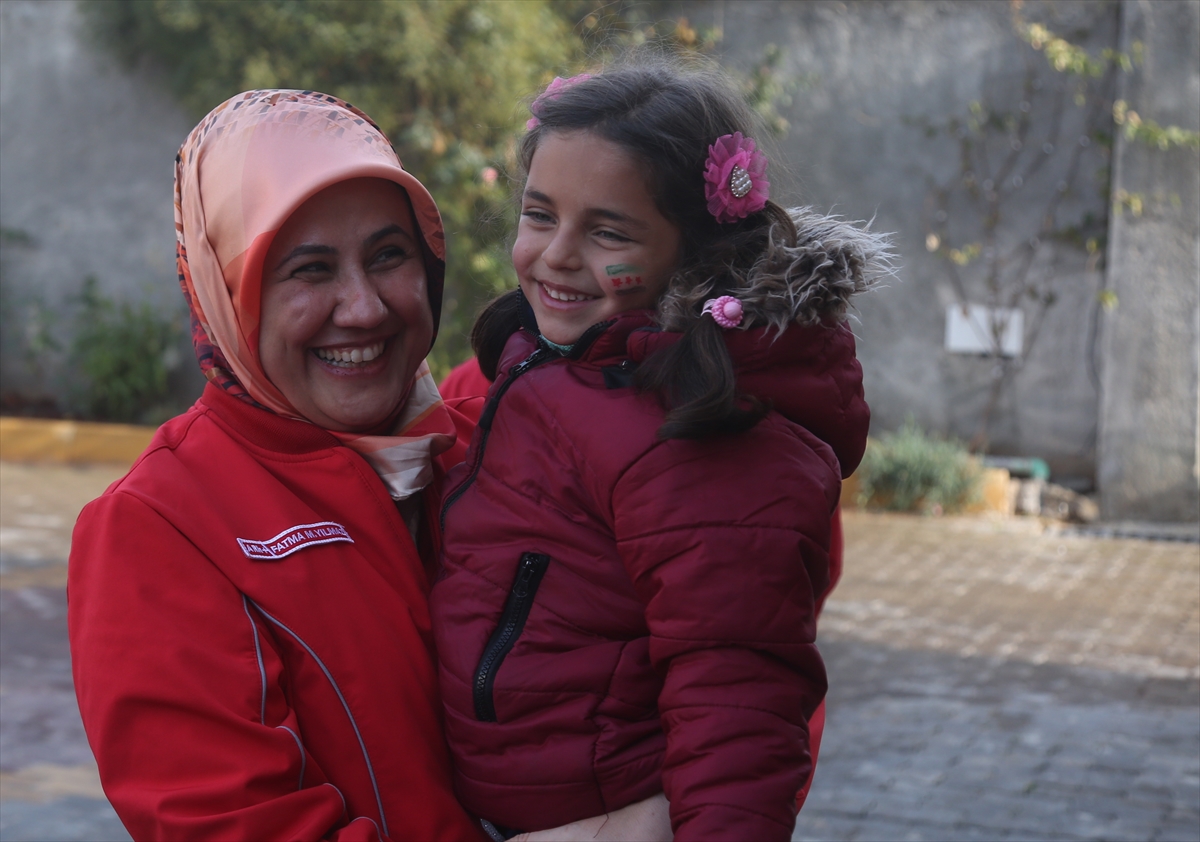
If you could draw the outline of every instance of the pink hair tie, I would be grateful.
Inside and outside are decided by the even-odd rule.
[[[743,306],[739,300],[731,296],[720,296],[720,297],[706,301],[701,312],[709,314],[720,327],[727,329],[734,328],[741,324],[743,316]]]

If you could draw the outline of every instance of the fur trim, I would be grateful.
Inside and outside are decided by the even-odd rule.
[[[674,278],[658,304],[658,317],[664,329],[678,331],[700,315],[704,301],[722,293],[736,296],[742,303],[745,315],[742,329],[766,325],[782,332],[792,321],[806,326],[832,318],[844,322],[851,297],[872,287],[895,274],[894,257],[890,235],[873,233],[866,229],[869,223],[847,223],[840,217],[821,214],[809,208],[793,208],[788,211],[798,232],[795,245],[787,243],[778,224],[772,225],[765,250],[749,268],[684,288],[682,279]]]

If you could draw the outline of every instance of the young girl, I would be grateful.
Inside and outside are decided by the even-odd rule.
[[[465,462],[446,483],[444,571],[432,598],[448,739],[456,761],[456,788],[464,804],[505,836],[597,815],[665,791],[676,839],[790,839],[797,795],[810,770],[808,720],[826,694],[825,671],[814,644],[816,605],[828,588],[831,520],[842,482],[862,458],[869,419],[851,332],[843,323],[849,299],[887,270],[884,240],[807,210],[787,211],[769,200],[765,158],[749,135],[753,114],[720,74],[656,63],[630,65],[554,83],[537,100],[519,152],[526,176],[514,261],[521,288],[496,300],[480,317],[472,337],[482,370],[494,382]]]

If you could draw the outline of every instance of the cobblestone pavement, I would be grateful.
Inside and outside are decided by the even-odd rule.
[[[1055,534],[1032,521],[909,517],[847,513],[846,573],[821,622],[821,644],[830,672],[829,716],[816,782],[796,828],[796,840],[1200,840],[1200,547],[1194,544],[1087,538]],[[124,840],[128,837],[103,797],[74,703],[65,633],[65,564],[72,522],[79,508],[122,473],[115,468],[34,468],[4,463],[0,465],[0,840]]]
[[[793,838],[797,840],[1200,840],[1200,547],[1194,544],[1074,537],[1046,532],[1036,521],[905,517],[847,513],[846,573],[822,617],[820,641],[830,675],[828,718],[816,779]]]
[[[66,565],[71,529],[79,510],[125,472],[113,466],[53,467],[0,463],[0,840],[81,840],[126,840],[130,838],[105,799],[75,704],[66,634]]]

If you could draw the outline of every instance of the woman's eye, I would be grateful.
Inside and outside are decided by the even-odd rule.
[[[404,248],[397,246],[387,246],[380,250],[375,256],[373,262],[377,265],[391,264],[401,262],[409,257],[409,252]]]
[[[311,276],[323,274],[328,274],[331,270],[328,264],[323,262],[311,262],[313,263],[304,264],[293,270],[292,275]]]

